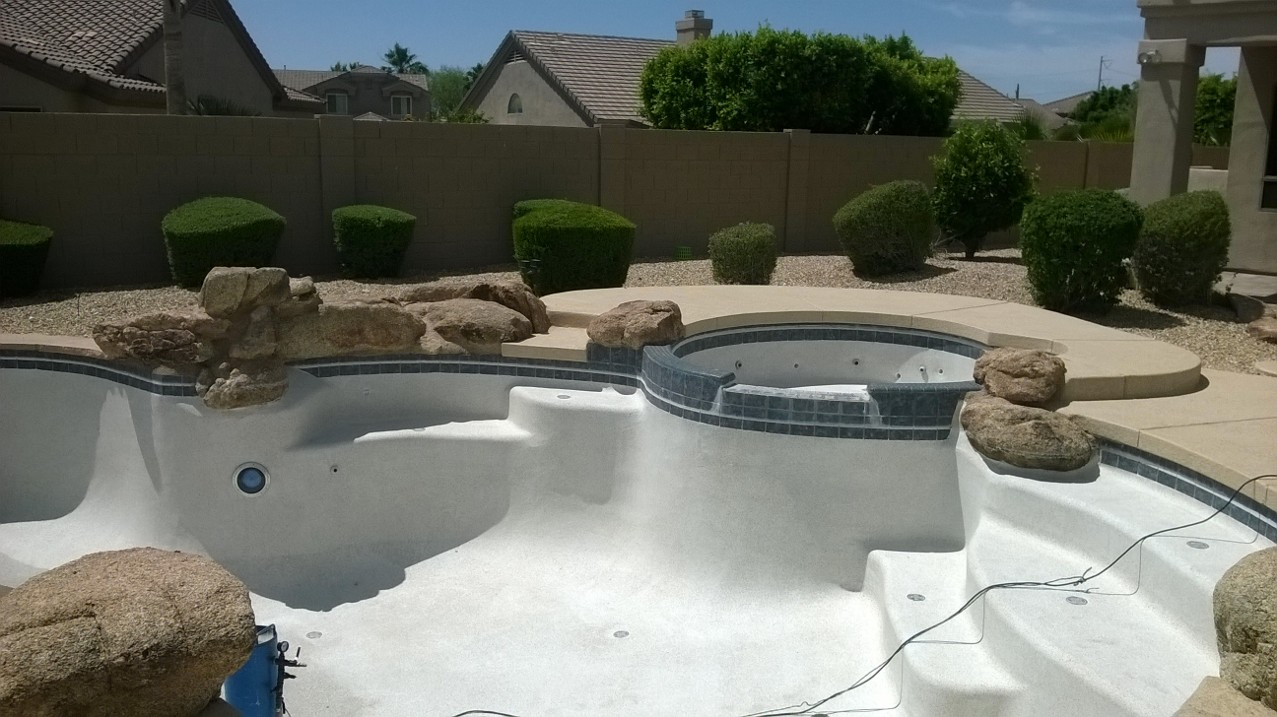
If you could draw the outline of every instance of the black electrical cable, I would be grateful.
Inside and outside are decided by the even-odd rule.
[[[1094,574],[1089,567],[1080,575],[1065,577],[1044,581],[1014,581],[987,585],[978,590],[958,609],[943,619],[913,634],[900,643],[887,658],[866,673],[849,686],[802,708],[798,711],[780,711],[794,709],[790,707],[748,714],[741,717],[810,717],[813,711],[826,704],[861,687],[876,677],[900,655],[906,647],[928,633],[944,625],[962,614],[991,591],[1007,589],[1050,589],[1075,588],[1096,579],[1116,566],[1126,555],[1149,539],[1168,533],[1193,527],[1206,523],[1218,516],[1240,497],[1245,488],[1260,480],[1277,478],[1277,474],[1264,474],[1247,480],[1237,487],[1220,507],[1203,519],[1149,533],[1136,540],[1114,559]],[[513,714],[489,710],[471,710],[456,714],[451,717],[468,717],[472,715],[485,715],[499,717],[521,717]]]

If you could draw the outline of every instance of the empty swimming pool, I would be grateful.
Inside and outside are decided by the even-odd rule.
[[[709,334],[643,353],[595,348],[586,364],[520,359],[389,357],[313,361],[293,367],[289,394],[273,405],[233,412],[207,410],[179,378],[135,373],[92,360],[37,352],[1,354],[0,583],[11,584],[90,551],[147,545],[206,553],[247,582],[260,623],[275,623],[310,667],[286,686],[289,708],[297,715],[450,715],[481,708],[521,715],[740,715],[797,710],[850,686],[886,658],[903,639],[951,614],[980,586],[1006,580],[1047,580],[1102,566],[1143,533],[1205,517],[1212,509],[1190,494],[1223,490],[1186,470],[1121,445],[1106,443],[1099,472],[1051,483],[996,473],[971,449],[953,421],[978,345],[916,330],[812,325]],[[1203,676],[1217,671],[1209,591],[1226,568],[1276,535],[1270,513],[1239,503],[1228,517],[1148,542],[1087,588],[998,591],[907,649],[878,676],[812,713],[865,710],[898,715],[1164,715],[1175,711]]]

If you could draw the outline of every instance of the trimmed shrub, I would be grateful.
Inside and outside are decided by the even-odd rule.
[[[769,284],[777,262],[777,250],[775,229],[771,224],[746,222],[717,231],[708,240],[708,250],[715,282],[722,284]]]
[[[936,175],[932,199],[936,220],[947,238],[963,243],[968,259],[981,249],[984,238],[988,233],[1008,228],[1019,221],[1024,208],[1035,196],[1036,172],[1025,165],[1025,142],[1013,132],[992,121],[960,123],[944,146],[943,154],[932,158]]]
[[[1116,304],[1128,278],[1123,262],[1135,248],[1143,219],[1139,206],[1112,191],[1100,189],[1084,189],[1056,194],[1036,200],[1025,210],[1021,223],[1021,249],[1034,299],[1040,306],[1057,311],[1105,312]]]
[[[416,221],[415,216],[395,209],[373,205],[351,205],[335,209],[332,214],[336,248],[343,271],[348,276],[360,278],[394,277],[399,275],[405,252],[412,239]]]
[[[1140,293],[1155,304],[1164,307],[1208,303],[1211,290],[1226,264],[1231,236],[1228,208],[1222,196],[1217,191],[1199,191],[1176,195],[1149,205],[1144,211],[1144,222],[1132,259],[1132,263]]]
[[[871,188],[849,201],[833,216],[834,227],[856,273],[863,276],[875,276],[921,269],[931,254],[935,225],[929,192],[922,183],[910,180],[899,180]]]
[[[564,200],[529,200],[516,203],[514,210],[513,234],[514,252],[524,282],[539,295],[579,289],[617,287],[624,285],[632,254],[636,226],[620,215],[600,207]]]
[[[37,292],[53,234],[51,229],[43,226],[12,221],[0,220],[0,297],[14,297],[28,295]]]
[[[170,267],[175,281],[183,287],[198,287],[208,272],[215,266],[265,266],[271,264],[278,242],[286,225],[285,219],[265,206],[246,199],[229,197],[207,197],[179,206],[168,213],[162,221],[162,229],[166,242]]]

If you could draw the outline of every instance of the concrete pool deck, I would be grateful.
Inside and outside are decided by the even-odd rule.
[[[550,332],[501,348],[506,357],[585,361],[586,327],[591,319],[625,301],[640,299],[669,299],[680,305],[688,334],[753,325],[804,323],[853,323],[914,328],[951,334],[990,345],[1049,350],[1061,355],[1068,370],[1061,411],[1081,418],[1096,435],[1150,452],[1205,474],[1232,488],[1255,476],[1277,471],[1277,378],[1202,370],[1199,358],[1185,349],[1069,316],[1016,303],[970,297],[901,291],[771,286],[682,286],[599,289],[569,292],[544,297],[553,325]],[[39,350],[93,357],[103,356],[90,338],[0,333],[0,349]],[[1256,498],[1277,509],[1277,481],[1258,486]]]

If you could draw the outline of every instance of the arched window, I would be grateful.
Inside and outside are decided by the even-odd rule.
[[[516,92],[509,97],[507,108],[507,114],[521,114],[523,110],[522,102],[520,97]]]

